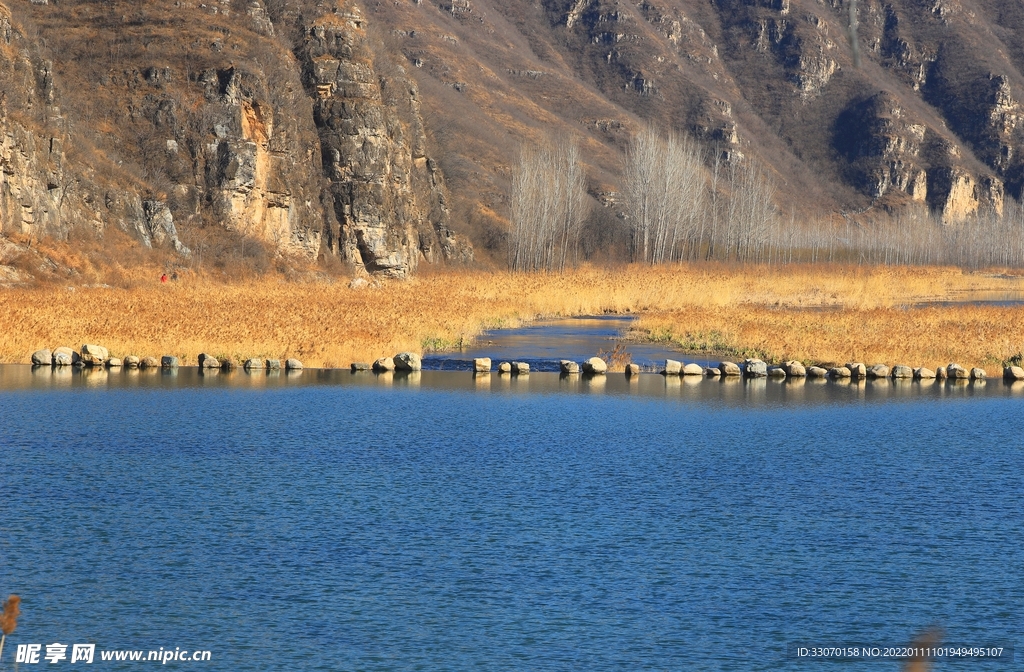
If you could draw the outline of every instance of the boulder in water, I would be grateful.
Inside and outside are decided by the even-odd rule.
[[[422,367],[420,355],[410,352],[403,352],[395,355],[394,360],[395,369],[399,371],[420,371]]]
[[[607,373],[608,367],[606,362],[602,358],[594,356],[584,361],[582,365],[582,369],[585,374],[592,375],[602,375]]]

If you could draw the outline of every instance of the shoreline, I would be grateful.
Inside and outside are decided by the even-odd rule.
[[[811,364],[857,362],[936,367],[952,362],[994,370],[1024,351],[1024,306],[954,305],[903,308],[924,299],[953,301],[986,292],[1024,296],[1024,276],[944,268],[799,266],[795,267],[733,266],[705,263],[659,267],[583,268],[560,275],[448,270],[358,289],[341,282],[287,282],[275,277],[229,284],[200,278],[176,284],[134,286],[126,288],[49,286],[0,289],[0,323],[14,326],[0,335],[0,363],[27,363],[36,349],[102,344],[116,357],[174,355],[184,364],[194,364],[202,352],[243,362],[249,358],[302,360],[310,368],[341,368],[401,352],[457,351],[487,330],[528,324],[540,319],[615,314],[637,317],[627,341],[665,343],[684,353],[702,358],[755,356],[773,362],[796,360]]]

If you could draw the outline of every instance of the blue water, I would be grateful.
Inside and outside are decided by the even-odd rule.
[[[167,666],[207,670],[780,670],[833,669],[787,657],[791,642],[904,644],[929,625],[941,625],[949,642],[1014,643],[1024,631],[1024,436],[1021,432],[1024,390],[991,380],[987,385],[691,383],[644,375],[634,384],[617,375],[600,382],[538,373],[521,379],[436,372],[394,377],[307,371],[295,376],[116,374],[29,374],[26,367],[0,367],[0,594],[21,594],[23,615],[6,647],[0,669],[11,669],[17,643],[95,643],[98,649],[209,648],[212,661]],[[937,668],[1015,669],[1011,664],[970,663]],[[901,669],[891,663],[851,663],[859,669]],[[138,669],[139,664],[97,663],[98,669]]]
[[[694,361],[706,366],[716,365],[720,358],[700,358],[682,352],[670,344],[630,341],[625,339],[636,318],[626,315],[603,315],[598,316],[563,318],[543,320],[508,329],[496,329],[484,332],[462,351],[431,353],[423,358],[423,368],[429,370],[453,370],[472,371],[474,357],[491,357],[495,366],[501,361],[516,361],[528,363],[533,371],[558,372],[560,360],[567,359],[580,362],[603,353],[611,353],[617,346],[630,355],[630,361],[652,371],[664,368],[664,359],[671,359],[689,362]]]

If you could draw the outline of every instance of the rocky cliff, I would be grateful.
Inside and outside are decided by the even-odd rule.
[[[210,226],[234,231],[237,240],[256,239],[284,252],[313,257],[330,253],[366,271],[403,277],[420,263],[472,259],[471,247],[449,229],[449,195],[429,149],[419,112],[416,85],[371,41],[357,4],[345,1],[280,4],[276,16],[258,1],[170,2],[10,2],[0,8],[0,213],[4,229],[39,235],[64,236],[74,226],[119,226],[149,245],[173,245],[182,255],[190,252],[183,238],[203,244]]]
[[[592,192],[599,198],[618,189],[617,158],[630,134],[644,122],[688,132],[732,158],[754,157],[770,165],[787,206],[810,211],[893,210],[921,203],[951,222],[986,209],[1001,209],[1005,193],[1019,199],[1024,181],[1020,100],[1024,90],[1024,5],[993,0],[860,0],[856,44],[860,63],[855,62],[848,0],[505,0],[471,0],[453,3],[424,1],[373,4],[369,15],[390,27],[391,49],[403,53],[420,83],[428,118],[441,118],[444,110],[459,110],[459,120],[446,119],[437,133],[456,194],[471,192],[491,209],[499,210],[506,163],[493,167],[490,146],[499,128],[522,140],[538,142],[544,133],[580,135],[589,154]]]
[[[452,230],[469,232],[479,246],[501,253],[508,177],[519,146],[571,135],[580,138],[593,197],[609,208],[594,210],[598,226],[618,207],[623,149],[645,122],[691,134],[729,162],[761,161],[775,178],[783,207],[805,213],[926,208],[952,222],[1001,207],[1024,190],[1024,4],[994,0],[859,0],[858,33],[851,38],[848,0],[212,0],[96,1],[83,0],[0,0],[0,222],[5,230],[62,236],[74,227],[120,227],[147,244],[203,249],[212,230],[227,229],[239,240],[257,239],[279,250],[312,258],[331,255],[372,272],[404,276],[420,264],[469,260],[473,249]]]

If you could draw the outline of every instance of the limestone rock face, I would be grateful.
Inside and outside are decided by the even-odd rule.
[[[379,67],[385,59],[371,48],[361,7],[351,0],[341,0],[331,13],[324,13],[306,28],[302,50],[305,84],[314,96],[314,118],[319,135],[332,218],[338,223],[327,227],[328,246],[348,262],[376,273],[402,278],[415,270],[422,256],[429,261],[472,258],[467,245],[453,235],[448,227],[449,206],[442,176],[433,160],[427,156],[416,85],[400,67],[392,67],[386,76]]]

